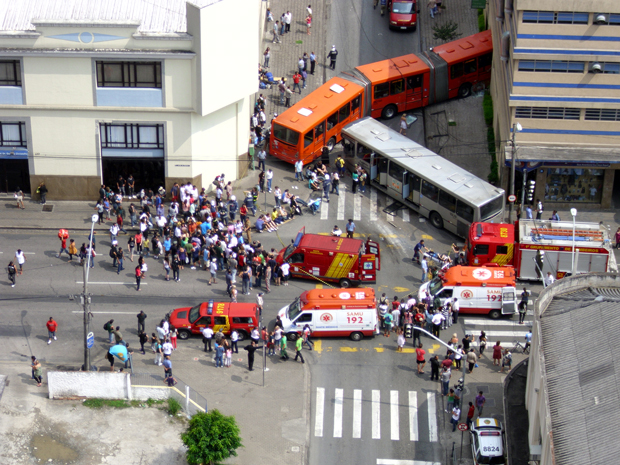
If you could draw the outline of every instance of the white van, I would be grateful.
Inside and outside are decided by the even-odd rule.
[[[277,314],[282,321],[283,329],[291,341],[300,336],[306,323],[311,328],[313,337],[349,337],[355,341],[359,341],[365,336],[374,336],[377,328],[377,319],[376,302],[374,290],[370,288],[358,288],[354,289],[314,289],[303,293],[289,305],[281,309]]]

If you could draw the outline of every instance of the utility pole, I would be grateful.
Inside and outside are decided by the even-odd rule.
[[[515,196],[515,174],[516,152],[516,142],[515,144],[516,133],[522,131],[522,126],[519,122],[513,124],[512,130],[511,141],[512,148],[511,155],[511,167],[510,190],[510,196]],[[514,204],[514,202],[509,202],[509,215],[508,222],[512,224],[512,215]]]

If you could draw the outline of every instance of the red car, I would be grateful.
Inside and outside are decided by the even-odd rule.
[[[403,0],[399,1],[388,1],[389,19],[390,23],[389,24],[390,29],[400,29],[404,30],[411,29],[415,31],[417,24],[417,6],[415,0]]]

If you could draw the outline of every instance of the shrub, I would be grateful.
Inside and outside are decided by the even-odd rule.
[[[237,456],[236,448],[242,447],[241,439],[239,435],[240,431],[233,416],[227,417],[223,415],[217,410],[206,413],[198,413],[191,418],[186,432],[181,435],[182,440],[187,448],[186,458],[190,465],[211,465],[224,460],[231,456]]]
[[[450,20],[445,23],[445,24],[432,27],[434,40],[441,40],[445,42],[453,40],[457,38],[463,34],[456,32],[458,28],[458,24]]]
[[[167,409],[166,409],[169,414],[173,416],[176,416],[178,412],[182,410],[182,407],[180,403],[175,399],[171,397],[170,396],[167,400]]]

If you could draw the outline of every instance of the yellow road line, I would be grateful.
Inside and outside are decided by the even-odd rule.
[[[322,341],[320,340],[315,340],[314,343],[314,350],[318,352],[317,353],[321,354],[322,350]]]
[[[341,347],[340,350],[342,352],[358,352],[358,348],[352,347]]]

